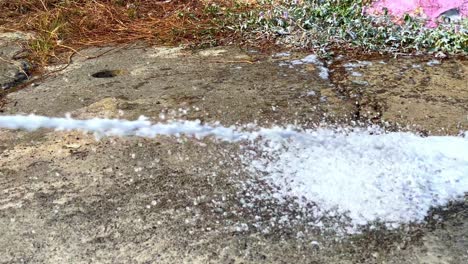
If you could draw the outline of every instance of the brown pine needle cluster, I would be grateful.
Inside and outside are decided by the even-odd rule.
[[[43,65],[49,63],[65,52],[74,52],[81,47],[126,43],[138,41],[143,41],[160,44],[177,44],[181,43],[198,44],[216,44],[236,37],[230,24],[234,24],[236,15],[255,7],[253,1],[205,0],[11,0],[0,2],[0,31],[19,31],[32,32],[33,37],[27,45],[33,55],[34,61]]]

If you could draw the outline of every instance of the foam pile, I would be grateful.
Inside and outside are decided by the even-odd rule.
[[[347,215],[351,221],[351,232],[360,226],[375,222],[384,222],[389,228],[398,227],[401,223],[422,222],[431,208],[444,205],[451,201],[463,199],[464,193],[468,191],[468,137],[433,136],[424,138],[410,133],[386,133],[374,135],[368,131],[358,131],[344,133],[328,130],[307,132],[299,140],[291,139],[259,145],[259,151],[264,158],[257,159],[250,163],[251,170],[260,172],[269,183],[277,187],[279,191],[275,194],[278,199],[289,197],[306,198],[298,201],[309,202],[311,201],[318,205],[317,218],[334,214]]]
[[[303,198],[316,204],[318,209],[314,214],[318,218],[333,213],[345,215],[350,219],[351,226],[356,227],[379,221],[385,223],[390,227],[396,227],[402,223],[421,222],[432,207],[442,206],[451,201],[462,199],[468,190],[468,134],[464,136],[438,136],[422,137],[409,133],[387,133],[371,128],[366,130],[348,129],[341,130],[323,129],[301,131],[290,127],[259,128],[253,125],[238,127],[224,127],[218,124],[209,125],[196,121],[178,121],[154,124],[144,117],[134,121],[111,119],[98,119],[80,120],[69,118],[53,118],[31,115],[29,116],[0,116],[0,128],[34,130],[42,128],[61,130],[80,130],[110,136],[135,136],[146,137],[186,135],[197,138],[212,137],[231,142],[247,141],[255,150],[246,152],[243,159],[249,171],[266,180],[270,185],[278,187],[275,197],[280,200],[293,196]]]

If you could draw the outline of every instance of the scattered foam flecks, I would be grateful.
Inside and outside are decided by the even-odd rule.
[[[325,67],[324,63],[319,59],[317,55],[312,54],[298,60],[294,60],[290,61],[291,66],[297,65],[308,64],[312,64],[316,65],[319,70],[319,77],[322,79],[327,80],[329,77],[329,71],[327,67]],[[283,61],[283,65],[288,65],[286,64],[285,64]]]
[[[441,64],[442,63],[438,60],[434,59],[429,61],[426,63],[428,66],[433,66]]]
[[[348,232],[357,231],[359,227],[370,223],[379,222],[386,224],[390,228],[395,228],[401,224],[422,222],[431,208],[444,205],[449,201],[463,198],[464,193],[468,191],[468,139],[461,137],[429,137],[423,138],[410,133],[386,133],[374,135],[364,131],[345,133],[328,130],[320,130],[306,133],[300,139],[292,138],[279,142],[269,142],[259,145],[259,152],[263,158],[257,158],[248,163],[252,172],[258,172],[271,185],[278,187],[276,198],[283,199],[290,197],[306,198],[297,200],[316,203],[320,209],[315,218],[327,217],[330,212],[346,215],[350,220]]]
[[[53,118],[32,115],[28,116],[0,116],[0,128],[34,130],[42,128],[60,130],[78,130],[111,136],[134,136],[147,137],[184,135],[197,138],[212,137],[230,142],[244,141],[249,147],[242,156],[243,162],[250,173],[276,188],[273,196],[280,201],[289,201],[291,197],[298,197],[299,203],[313,202],[316,206],[314,218],[325,218],[331,214],[339,214],[349,218],[349,232],[354,232],[362,226],[377,222],[386,224],[390,229],[406,223],[422,222],[431,208],[444,205],[451,201],[461,199],[468,190],[468,137],[464,136],[439,136],[421,137],[414,134],[398,132],[388,133],[372,128],[367,130],[353,129],[335,130],[331,129],[299,130],[293,127],[283,127],[262,128],[252,125],[224,127],[219,124],[209,125],[196,121],[176,121],[165,123],[152,123],[144,117],[134,121],[96,118],[87,120],[80,120],[69,118]]]
[[[276,58],[281,57],[288,57],[292,55],[288,52],[279,52],[281,53],[277,53],[272,56],[274,57],[278,57]]]

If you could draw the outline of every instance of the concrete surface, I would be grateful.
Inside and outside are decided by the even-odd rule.
[[[380,230],[344,237],[307,227],[307,213],[295,207],[293,203],[287,209],[270,200],[261,201],[251,200],[249,187],[246,183],[255,180],[242,168],[239,145],[212,141],[169,138],[148,139],[138,138],[105,138],[98,141],[93,136],[75,132],[36,131],[30,132],[0,130],[0,263],[355,263],[464,263],[468,261],[468,201],[433,210],[427,224],[407,226],[393,231]],[[406,67],[417,63],[412,59],[387,60],[384,65],[375,61],[370,65],[360,67],[361,76],[355,76],[343,65],[351,62],[346,57],[331,64],[332,80],[324,80],[319,77],[317,67],[311,64],[288,67],[279,64],[305,56],[299,53],[283,59],[227,46],[198,52],[175,48],[130,46],[89,49],[75,56],[72,64],[43,81],[21,90],[8,94],[2,114],[37,114],[62,117],[67,112],[76,118],[113,117],[133,119],[143,114],[155,121],[171,118],[199,119],[205,122],[219,121],[225,125],[255,122],[263,125],[296,123],[308,127],[323,121],[344,125],[359,121],[381,124],[385,121],[410,125],[409,130],[435,134],[456,134],[459,130],[468,129],[466,117],[468,104],[466,71],[468,66],[467,60],[448,60],[432,67],[420,62],[422,69]],[[250,207],[245,206],[245,201],[255,203]]]

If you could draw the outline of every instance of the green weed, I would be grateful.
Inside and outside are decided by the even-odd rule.
[[[401,24],[397,24],[387,15],[376,17],[365,15],[364,11],[369,1],[355,0],[330,0],[326,1],[314,0],[295,1],[291,0],[260,0],[261,6],[266,7],[244,15],[242,23],[238,26],[238,30],[252,32],[256,35],[264,35],[274,39],[281,44],[305,48],[312,48],[323,54],[329,53],[333,48],[357,47],[369,51],[387,52],[391,53],[400,52],[406,53],[415,52],[435,52],[440,51],[450,53],[467,53],[468,27],[466,18],[460,25],[440,25],[436,28],[431,29],[424,26],[425,21],[408,16],[405,17]]]

